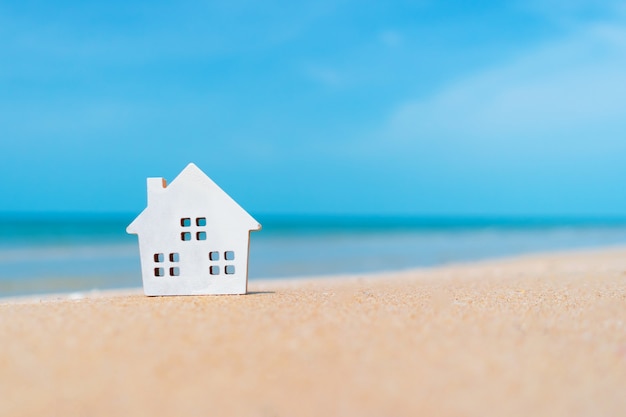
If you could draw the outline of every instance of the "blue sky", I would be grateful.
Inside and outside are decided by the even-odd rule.
[[[129,0],[104,2],[44,1],[0,1],[0,211],[136,212],[145,206],[145,177],[162,176],[170,180],[190,161],[202,169],[252,213],[381,214],[385,215],[626,216],[626,44],[626,3],[558,0],[506,2],[367,2],[363,1],[269,2],[154,2]]]

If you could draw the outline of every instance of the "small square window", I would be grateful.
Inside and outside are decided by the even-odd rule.
[[[198,217],[200,218],[196,218],[196,225],[201,227],[206,226],[206,218],[204,217]]]
[[[199,240],[206,240],[206,232],[197,232],[196,235],[196,239]]]
[[[226,265],[225,268],[225,274],[226,274],[230,275],[235,274],[235,266],[233,265]]]
[[[185,232],[181,233],[181,240],[186,241],[190,241],[191,239],[191,233],[189,232]]]
[[[156,277],[160,277],[164,276],[164,268],[154,268],[154,274]]]
[[[164,262],[164,257],[163,253],[158,253],[154,254],[154,262],[161,263],[159,262]]]
[[[179,276],[180,274],[180,272],[179,267],[171,267],[169,270],[169,275],[172,276]]]
[[[212,261],[218,261],[219,259],[219,252],[215,251],[209,253],[209,259]]]
[[[234,251],[226,251],[224,255],[226,261],[227,260],[234,260],[235,258],[235,256]]]
[[[189,218],[181,218],[181,226],[184,227],[190,227],[191,225],[191,219]]]
[[[171,253],[170,252],[169,257],[170,262],[179,262],[179,254],[177,253]]]
[[[220,270],[219,266],[211,266],[210,269],[210,274],[213,275],[219,275],[220,271]]]

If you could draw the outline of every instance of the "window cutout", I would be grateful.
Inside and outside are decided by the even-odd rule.
[[[196,239],[199,240],[206,240],[206,232],[197,232],[196,235]]]
[[[220,266],[211,266],[210,269],[210,274],[213,275],[219,275],[220,272],[219,267]]]
[[[235,256],[234,251],[226,251],[224,255],[226,261],[227,260],[234,260],[235,258]]]
[[[225,268],[225,274],[226,274],[230,275],[235,274],[235,266],[233,265],[226,265]]]
[[[209,259],[212,261],[218,261],[219,259],[219,252],[215,251],[209,253]]]
[[[164,257],[163,253],[158,253],[154,254],[154,262],[161,263],[159,262],[164,262]]]
[[[196,225],[199,226],[206,226],[206,218],[204,217],[198,217],[200,218],[196,218]]]
[[[190,241],[191,239],[191,233],[189,232],[185,232],[181,233],[181,240],[186,241]]]
[[[190,227],[191,225],[191,219],[189,218],[181,218],[181,226],[184,227]]]
[[[169,261],[172,262],[179,262],[179,254],[177,253],[170,253],[169,256]]]
[[[180,272],[179,267],[171,267],[169,270],[170,277],[171,276],[179,276],[180,274]]]
[[[154,274],[156,277],[160,277],[164,276],[164,268],[154,268]]]

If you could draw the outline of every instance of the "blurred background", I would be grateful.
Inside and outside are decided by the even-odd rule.
[[[145,177],[159,176],[171,180],[190,162],[194,162],[265,226],[252,237],[250,274],[252,279],[392,270],[531,252],[626,243],[626,163],[626,1],[553,0],[467,3],[462,1],[202,2],[198,1],[150,2],[139,0],[99,2],[0,1],[0,296],[141,286],[136,236],[126,236],[124,228],[146,205]]]

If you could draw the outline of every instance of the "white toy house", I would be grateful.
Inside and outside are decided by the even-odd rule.
[[[262,226],[195,165],[191,162],[168,186],[163,178],[147,178],[148,205],[144,210],[127,228],[128,234],[138,234],[144,294],[151,296],[223,294],[245,294],[247,290],[249,243],[250,231],[261,230]]]

